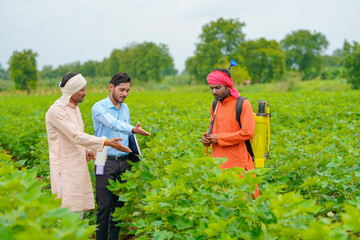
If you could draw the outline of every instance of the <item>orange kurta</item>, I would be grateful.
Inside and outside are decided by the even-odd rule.
[[[254,136],[255,128],[255,121],[252,107],[250,103],[246,98],[243,102],[242,111],[240,119],[242,128],[241,129],[236,119],[236,105],[237,99],[229,95],[222,103],[219,100],[212,132],[212,134],[217,134],[218,139],[218,143],[212,144],[212,158],[222,158],[227,157],[227,161],[220,166],[224,170],[228,168],[239,167],[243,168],[246,170],[251,170],[255,168],[251,157],[247,150],[245,141],[250,139]],[[257,187],[254,196],[258,198],[259,194]],[[211,115],[213,118],[213,111],[211,107]]]

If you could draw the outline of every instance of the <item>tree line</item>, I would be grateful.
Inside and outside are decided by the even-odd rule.
[[[172,75],[176,74],[177,72],[174,66],[174,62],[166,45],[161,43],[157,45],[151,42],[145,42],[140,44],[133,43],[121,49],[115,49],[111,52],[110,56],[102,61],[88,61],[81,64],[78,62],[62,65],[55,69],[50,66],[44,66],[43,70],[40,73],[42,77],[51,78],[57,78],[64,75],[69,72],[80,72],[82,75],[91,77],[108,76],[112,76],[114,73],[119,71],[126,72],[133,78],[142,81],[154,80],[158,81],[161,76]]]
[[[186,70],[193,76],[198,79],[206,79],[207,74],[216,66],[226,67],[232,58],[235,60],[243,67],[242,77],[236,79],[240,82],[248,78],[249,75],[253,83],[263,83],[281,79],[286,71],[298,71],[303,80],[312,79],[319,76],[323,79],[333,79],[341,76],[341,72],[345,62],[345,58],[358,50],[352,49],[353,52],[349,52],[345,48],[336,50],[332,55],[322,55],[329,45],[325,35],[307,30],[301,30],[293,31],[285,36],[280,42],[263,38],[255,40],[245,40],[245,35],[241,29],[246,25],[237,19],[225,19],[221,18],[203,26],[200,36],[200,42],[196,44],[195,54],[186,60]],[[350,45],[345,41],[345,45]]]
[[[246,40],[243,30],[245,24],[237,19],[226,19],[220,18],[204,25],[193,55],[186,60],[184,73],[189,75],[195,82],[205,83],[207,74],[217,67],[227,68],[231,58],[238,62],[238,67],[232,69],[233,78],[238,84],[250,79],[252,83],[263,83],[280,80],[286,71],[297,71],[303,80],[312,79],[316,77],[323,79],[333,79],[345,76],[354,88],[360,88],[360,47],[358,42],[349,43],[345,40],[343,48],[337,50],[331,55],[323,55],[329,44],[324,34],[303,29],[294,31],[288,34],[279,42],[262,38],[254,40]],[[121,49],[114,49],[109,56],[101,61],[88,61],[83,63],[77,62],[61,65],[55,69],[49,65],[43,67],[41,71],[37,70],[36,61],[37,53],[31,50],[15,51],[9,61],[9,70],[4,70],[0,65],[0,81],[5,81],[11,78],[14,82],[17,89],[24,89],[28,90],[36,88],[37,78],[60,78],[68,72],[79,72],[88,77],[97,77],[110,76],[115,72],[123,71],[128,73],[134,79],[144,82],[151,80],[157,82],[164,76],[177,74],[172,57],[166,44],[145,43],[133,43]]]

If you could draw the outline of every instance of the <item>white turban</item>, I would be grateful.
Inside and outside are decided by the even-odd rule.
[[[62,95],[61,99],[67,106],[70,102],[70,100],[71,96],[80,90],[85,86],[87,82],[84,77],[80,74],[78,74],[73,77],[69,79],[66,83],[64,87],[61,87]]]

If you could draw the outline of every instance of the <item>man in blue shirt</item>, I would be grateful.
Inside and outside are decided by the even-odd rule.
[[[109,84],[110,95],[106,98],[94,104],[92,108],[92,115],[95,132],[95,136],[101,137],[104,136],[108,138],[119,137],[124,139],[120,142],[127,148],[122,152],[108,146],[107,155],[107,160],[105,164],[103,176],[96,174],[96,199],[98,207],[97,214],[97,219],[98,229],[96,232],[96,240],[118,239],[120,228],[116,226],[117,222],[113,221],[111,215],[114,211],[116,207],[122,207],[124,203],[118,200],[117,196],[107,189],[107,185],[109,185],[108,179],[121,181],[121,174],[131,169],[127,161],[130,157],[129,139],[129,135],[138,134],[150,136],[150,134],[141,128],[140,122],[135,127],[130,124],[130,115],[128,107],[124,102],[129,93],[131,78],[125,73],[115,73]]]

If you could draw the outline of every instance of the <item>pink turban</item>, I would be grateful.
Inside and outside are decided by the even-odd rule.
[[[234,84],[232,79],[225,73],[221,71],[217,71],[217,70],[212,72],[207,76],[207,80],[208,84],[216,84],[225,85],[230,87],[230,95],[237,99],[238,97],[239,99],[240,93],[234,88]]]

